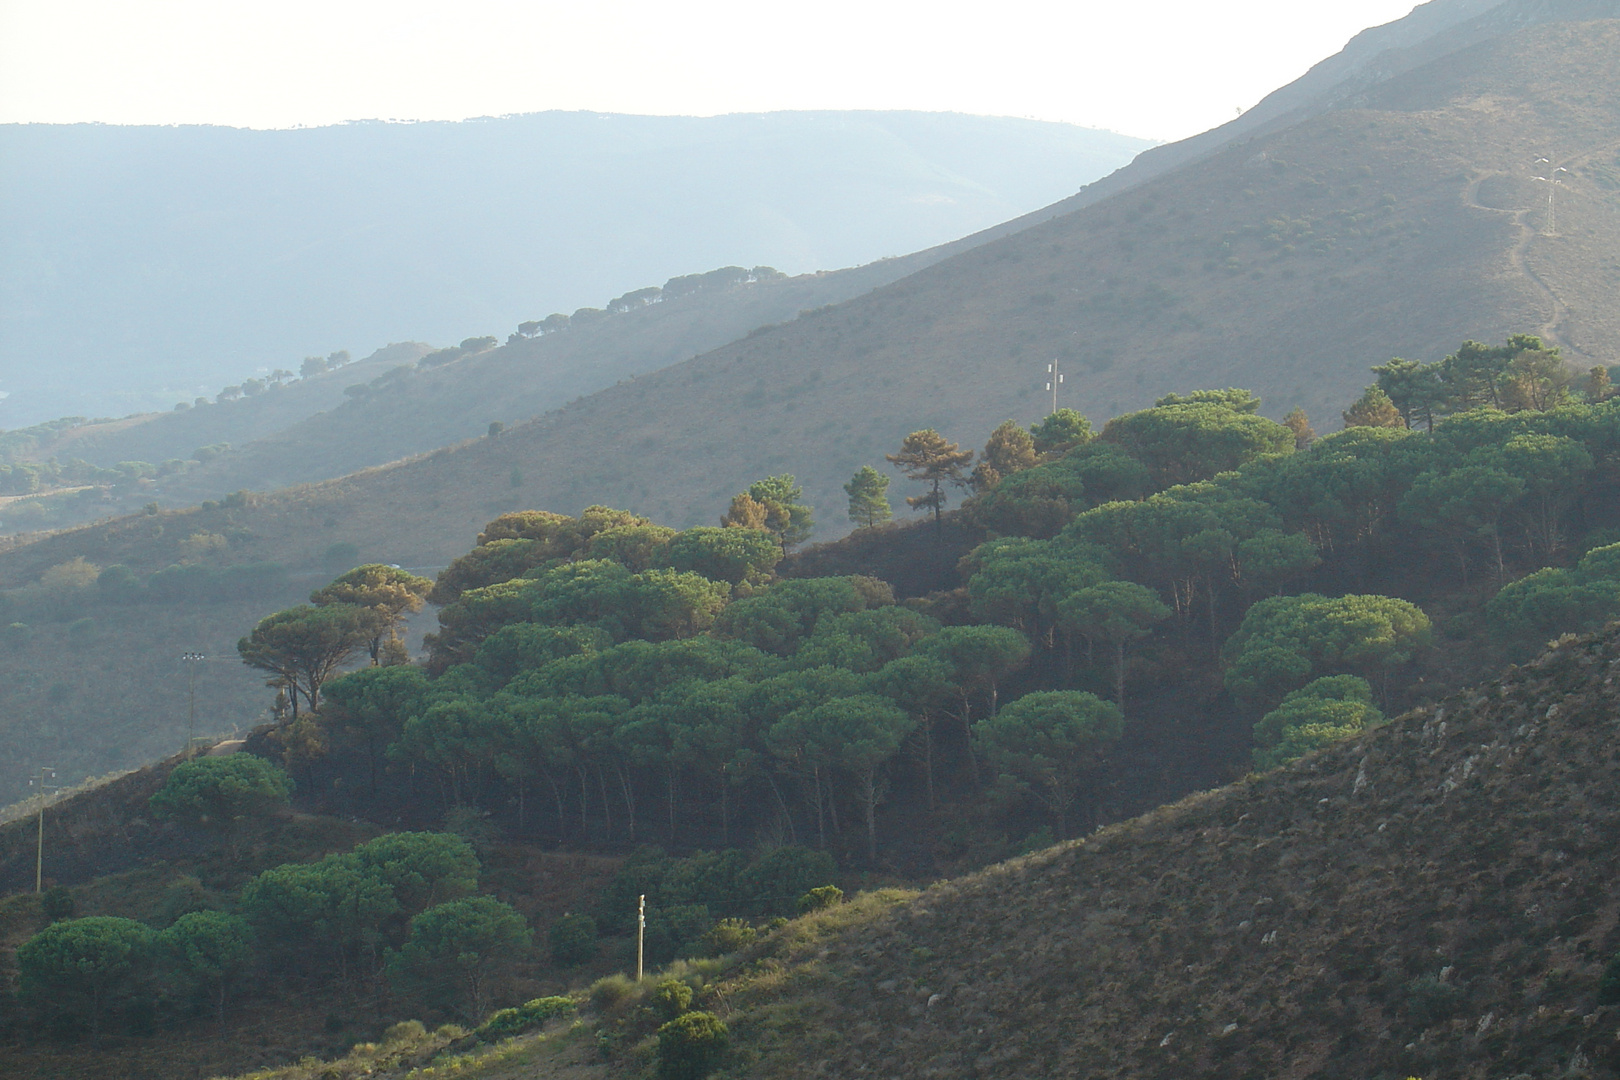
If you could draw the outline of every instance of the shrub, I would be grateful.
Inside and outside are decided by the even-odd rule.
[[[554,963],[565,966],[573,966],[587,961],[596,956],[598,933],[595,921],[590,916],[581,914],[565,914],[554,922],[549,933],[551,953]]]
[[[46,918],[54,923],[71,917],[76,909],[75,899],[69,890],[61,886],[54,886],[43,893],[41,899],[41,909]]]
[[[1406,1011],[1418,1028],[1427,1028],[1442,1020],[1461,996],[1461,991],[1456,987],[1432,975],[1410,981],[1406,988]]]
[[[830,853],[790,845],[775,849],[756,860],[737,876],[737,890],[743,898],[763,898],[759,906],[761,915],[790,915],[794,913],[793,899],[834,878],[837,872],[836,863]]]
[[[424,1024],[418,1020],[410,1020],[397,1023],[387,1028],[383,1034],[382,1041],[384,1045],[397,1045],[417,1042],[426,1038],[428,1034]]]
[[[689,1010],[693,997],[693,991],[686,983],[673,979],[666,979],[658,984],[650,996],[649,1005],[666,1021],[674,1020]]]
[[[1607,1003],[1620,1001],[1620,954],[1615,954],[1605,967],[1600,984],[1600,999]]]
[[[828,885],[811,889],[798,899],[798,907],[801,914],[821,910],[835,906],[842,902],[844,895],[841,889],[833,885]]]
[[[574,1010],[578,1006],[570,997],[552,996],[530,1000],[519,1007],[499,1010],[487,1019],[474,1033],[481,1041],[492,1042],[519,1034],[552,1018]]]
[[[736,952],[753,943],[757,937],[757,931],[744,920],[732,918],[719,920],[701,939],[705,950],[712,955],[719,956]]]
[[[729,1044],[729,1032],[725,1024],[712,1014],[705,1012],[688,1012],[659,1027],[657,1034],[658,1076],[663,1080],[701,1080],[718,1067]]]
[[[605,1011],[614,1009],[635,994],[637,987],[635,981],[623,974],[613,974],[598,980],[589,989],[589,999],[594,1006]]]

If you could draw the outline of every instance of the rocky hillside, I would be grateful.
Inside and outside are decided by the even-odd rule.
[[[808,949],[771,957],[769,948],[714,993],[740,1046],[732,1076],[797,1077],[863,1074],[906,1077],[1175,1076],[1310,1078],[1337,1076],[1614,1076],[1620,1065],[1620,1008],[1603,975],[1620,941],[1620,905],[1613,893],[1620,825],[1620,763],[1613,751],[1620,703],[1620,631],[1565,643],[1504,678],[1291,766],[958,881],[944,882]]]

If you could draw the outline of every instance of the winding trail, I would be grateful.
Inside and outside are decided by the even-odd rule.
[[[1590,355],[1571,340],[1568,325],[1568,307],[1540,274],[1530,266],[1526,256],[1532,244],[1541,234],[1528,224],[1527,217],[1539,207],[1511,210],[1483,205],[1478,198],[1479,189],[1486,180],[1512,175],[1497,169],[1483,174],[1467,184],[1462,195],[1466,206],[1488,213],[1511,216],[1519,236],[1508,253],[1509,262],[1545,299],[1551,313],[1538,329],[1538,334],[1545,342],[1559,347],[1566,355],[1573,354],[1591,359]],[[1619,141],[1597,147],[1553,165],[1553,169],[1562,168],[1572,170],[1578,164],[1596,155],[1620,147]]]

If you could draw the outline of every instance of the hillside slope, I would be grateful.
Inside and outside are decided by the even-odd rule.
[[[260,491],[332,478],[484,434],[490,421],[514,424],[555,409],[575,399],[722,346],[761,327],[794,318],[799,312],[841,302],[914,272],[949,254],[944,248],[836,271],[720,285],[572,323],[559,331],[510,341],[507,345],[418,368],[372,369],[358,378],[324,375],[348,388],[318,412],[292,417],[276,428],[257,427],[236,438],[220,438],[235,447],[203,467],[164,482],[154,494],[163,505],[184,505],[244,488]],[[177,413],[148,424],[81,438],[72,451],[100,465],[131,459],[162,460],[149,455],[158,445],[180,448],[192,436],[180,426],[190,414]]]
[[[717,991],[740,1049],[733,1076],[792,1077],[865,1074],[903,1077],[1177,1076],[1302,1078],[1336,1076],[1614,1076],[1620,1063],[1617,1007],[1598,986],[1620,936],[1620,905],[1612,891],[1620,832],[1620,766],[1614,754],[1620,634],[1613,632],[1560,647],[1501,680],[1285,768],[926,892],[810,949],[750,968]]]
[[[265,358],[362,349],[382,340],[457,341],[560,309],[565,311],[702,266],[771,264],[793,273],[857,264],[928,247],[1049,203],[1125,163],[1148,142],[1110,133],[1030,120],[895,112],[786,113],[693,118],[553,112],[455,123],[361,123],[286,131],[74,125],[0,125],[0,392],[0,426],[20,427],[61,415],[115,415],[167,406],[250,375]]]
[[[22,457],[26,460],[82,458],[95,464],[114,464],[120,461],[159,462],[189,455],[199,447],[226,443],[238,445],[267,436],[345,402],[344,387],[373,379],[399,366],[412,364],[432,349],[428,344],[412,342],[390,344],[363,358],[329,371],[273,385],[261,393],[194,405],[191,399],[177,403],[181,408],[114,419],[91,420],[62,430],[55,438],[42,440]]]
[[[892,285],[587,398],[502,435],[393,466],[267,497],[242,517],[256,557],[307,563],[334,541],[353,541],[369,559],[440,566],[495,513],[526,506],[572,513],[590,502],[623,506],[676,526],[717,518],[733,493],[764,473],[795,472],[820,514],[823,537],[841,532],[842,483],[859,464],[880,462],[910,429],[931,425],[973,446],[1001,419],[1037,420],[1051,405],[1039,387],[1054,357],[1069,374],[1060,402],[1104,418],[1177,390],[1236,384],[1258,390],[1272,416],[1301,404],[1324,430],[1390,354],[1434,360],[1466,338],[1498,341],[1515,332],[1543,332],[1580,365],[1617,361],[1620,356],[1620,21],[1542,25],[1465,50],[1383,85],[1363,107],[1338,110],[1154,181],[1141,189],[956,255]],[[0,581],[21,582],[74,555],[119,562],[151,537],[150,526],[136,522],[57,536],[0,557]],[[1542,149],[1572,170],[1560,195],[1558,236],[1543,236],[1545,199],[1528,166]]]

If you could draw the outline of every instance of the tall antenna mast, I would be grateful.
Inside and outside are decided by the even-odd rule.
[[[1048,380],[1044,388],[1052,394],[1052,403],[1051,412],[1055,414],[1058,410],[1058,387],[1064,382],[1064,376],[1058,369],[1056,361],[1048,364]]]
[[[1555,210],[1555,194],[1557,187],[1564,186],[1558,175],[1562,173],[1569,173],[1568,169],[1560,166],[1550,169],[1547,176],[1535,176],[1532,180],[1548,183],[1548,215],[1545,235],[1552,236],[1557,236]],[[1550,159],[1544,157],[1537,159],[1536,164],[1552,165]]]

